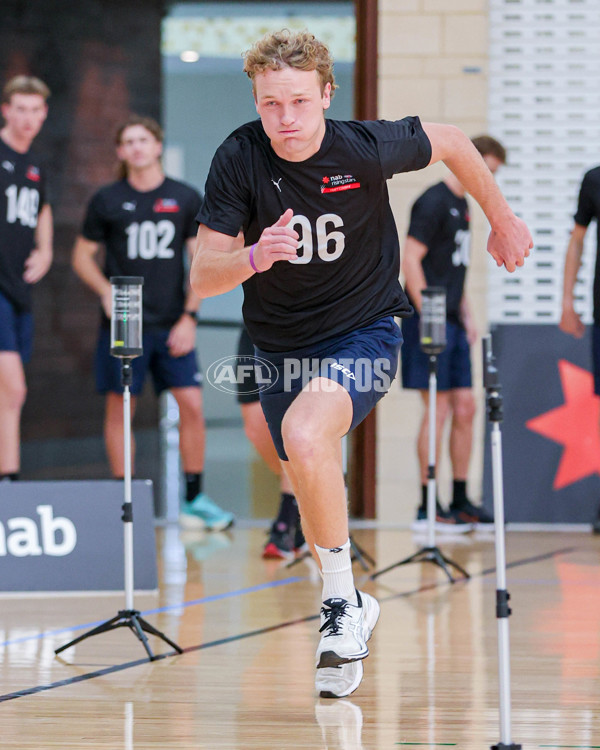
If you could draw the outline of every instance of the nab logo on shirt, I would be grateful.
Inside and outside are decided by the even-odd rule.
[[[320,188],[322,194],[333,193],[353,189],[359,189],[361,186],[360,182],[351,174],[342,175],[324,176]]]
[[[174,213],[179,212],[179,206],[176,199],[163,198],[165,199],[159,199],[154,203],[153,210],[156,213]]]
[[[77,533],[74,523],[66,517],[54,517],[52,505],[40,505],[35,508],[39,518],[39,528],[37,522],[31,518],[23,516],[7,519],[6,524],[0,523],[0,557],[12,556],[17,557],[37,556],[46,555],[58,557],[70,554],[75,548],[77,541]]]
[[[26,178],[30,180],[35,182],[39,182],[41,178],[39,168],[35,166],[30,165],[27,170],[26,174]]]

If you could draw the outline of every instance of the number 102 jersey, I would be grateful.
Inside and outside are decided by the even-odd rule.
[[[181,182],[166,177],[156,189],[142,192],[135,189],[124,179],[101,188],[90,201],[81,233],[86,239],[104,244],[106,251],[104,270],[106,276],[140,276],[144,278],[143,295],[143,326],[170,327],[178,320],[184,309],[186,287],[185,264],[186,240],[197,235],[195,217],[202,199],[195,189]]]

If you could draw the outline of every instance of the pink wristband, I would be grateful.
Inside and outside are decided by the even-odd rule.
[[[252,268],[256,273],[262,273],[257,267],[254,262],[253,255],[254,255],[254,251],[258,243],[254,243],[251,247],[249,257],[249,261]]]

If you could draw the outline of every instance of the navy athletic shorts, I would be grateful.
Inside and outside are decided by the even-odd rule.
[[[470,388],[472,384],[470,349],[465,330],[456,323],[446,321],[446,348],[438,355],[437,364],[437,391],[446,391],[459,388]],[[427,390],[429,386],[429,356],[420,349],[419,317],[416,313],[413,317],[402,319],[402,333],[404,340],[401,359],[402,387],[409,389]]]
[[[281,432],[282,419],[290,405],[306,384],[315,377],[325,377],[342,385],[348,392],[352,400],[353,414],[350,430],[357,426],[368,414],[389,389],[397,371],[398,356],[402,340],[400,328],[391,316],[379,320],[368,326],[343,335],[331,338],[306,348],[284,352],[268,352],[256,348],[256,355],[268,361],[276,370],[278,376],[272,386],[260,392],[260,400],[279,458],[287,460]]]
[[[147,372],[151,372],[156,395],[167,389],[202,386],[202,377],[197,364],[195,350],[181,357],[170,356],[166,343],[170,329],[156,329],[143,332],[143,355],[132,360],[132,369],[133,379],[130,391],[132,395],[138,395],[142,392]],[[120,358],[110,355],[110,332],[108,328],[101,327],[95,355],[96,386],[99,393],[115,392],[122,394]]]
[[[593,363],[594,385],[594,392],[596,395],[600,395],[600,325],[594,323],[592,327],[592,351]]]
[[[31,312],[18,312],[14,305],[0,292],[0,351],[13,351],[19,353],[23,362],[28,362],[32,354],[33,331],[33,318]]]
[[[256,379],[254,369],[249,369],[243,383],[238,382],[237,399],[238,403],[243,404],[255,403],[259,401],[259,388]],[[249,362],[253,362],[255,353],[254,347],[247,330],[244,325],[241,332],[238,344],[238,349],[237,356],[242,360],[248,359]],[[240,364],[244,364],[243,360]]]

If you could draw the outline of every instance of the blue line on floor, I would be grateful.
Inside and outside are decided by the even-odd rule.
[[[216,594],[198,599],[154,609],[146,610],[139,613],[143,616],[150,614],[156,614],[172,610],[176,610],[189,607],[253,593],[258,591],[298,582],[306,579],[303,577],[292,577],[284,579],[273,581],[246,588],[220,594]],[[36,635],[19,638],[0,643],[0,647],[8,646],[29,641],[38,640],[48,636],[85,629],[90,629],[96,627],[104,622],[104,619],[99,621],[63,628],[56,630],[43,632]]]
[[[11,693],[0,695],[0,703],[50,690],[56,688],[81,682],[105,675],[118,672],[144,664],[152,663],[147,657],[138,660],[106,667],[97,671],[71,677],[51,683],[36,686]],[[318,619],[320,615],[316,614],[243,633],[183,649],[183,654],[190,653],[238,641]],[[514,561],[507,564],[506,568],[515,568],[572,552],[575,548],[569,547]],[[379,600],[383,602],[411,596],[426,591],[448,585],[448,582],[439,582],[419,587],[413,591],[395,593]],[[304,580],[300,577],[294,577],[241,590],[237,593],[244,593]],[[179,655],[172,651],[164,654],[155,655],[154,662]],[[489,568],[472,576],[480,578],[495,572],[495,568]],[[236,594],[232,591],[230,594],[218,595],[222,598]],[[198,603],[205,600],[194,600]],[[172,605],[176,607],[185,605]]]

